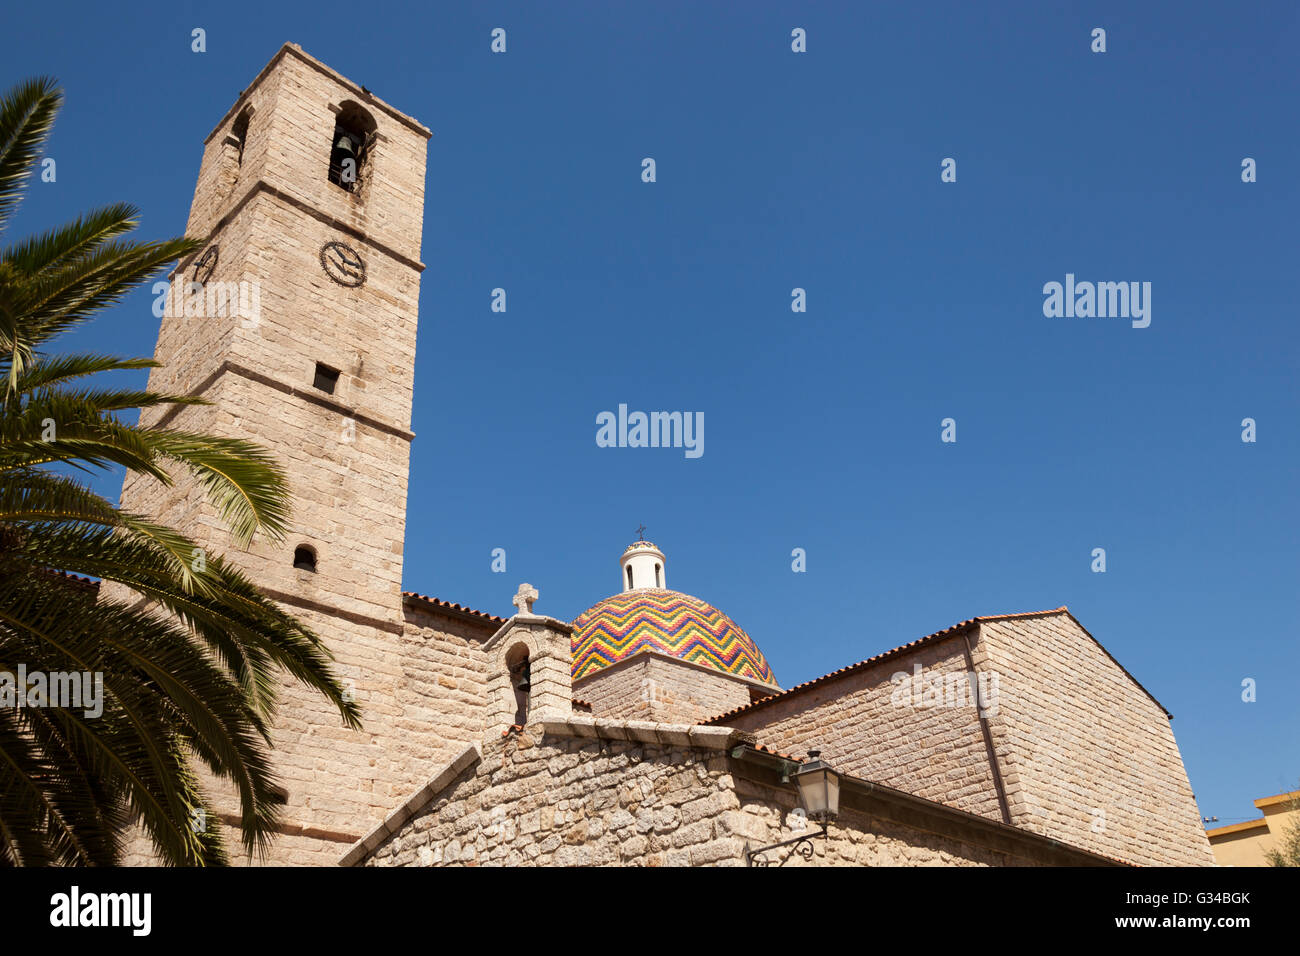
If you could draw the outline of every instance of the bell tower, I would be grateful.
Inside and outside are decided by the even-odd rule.
[[[211,406],[145,411],[144,422],[246,438],[268,449],[288,473],[293,503],[289,537],[280,544],[258,539],[245,551],[233,544],[199,491],[188,485],[165,490],[149,480],[128,480],[121,495],[124,509],[156,515],[237,562],[270,596],[292,607],[400,629],[402,566],[420,272],[420,251],[428,129],[289,43],[284,45],[207,137],[186,232],[206,245],[176,269],[168,292],[154,308],[163,318],[149,388],[204,397]]]

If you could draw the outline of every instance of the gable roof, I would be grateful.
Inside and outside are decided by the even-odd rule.
[[[962,634],[983,623],[1012,619],[1049,616],[1063,614],[1069,617],[1106,655],[1145,694],[1171,719],[1173,715],[1128,671],[1106,649],[1068,610],[1065,605],[1054,609],[1031,612],[1019,612],[975,617],[883,652],[874,656],[789,688],[784,691],[733,709],[703,721],[703,725],[713,725],[762,708],[777,701],[783,701],[826,683],[854,673],[910,651]]]

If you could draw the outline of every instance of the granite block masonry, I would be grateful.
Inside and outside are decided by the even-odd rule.
[[[285,678],[271,753],[286,796],[282,825],[263,863],[306,865],[745,865],[749,848],[786,839],[801,823],[791,771],[815,747],[845,776],[842,816],[812,857],[790,865],[1016,865],[1209,864],[1213,863],[1166,711],[1066,610],[975,619],[784,691],[758,645],[735,620],[704,600],[667,588],[665,553],[641,537],[619,558],[620,590],[567,623],[536,610],[546,586],[520,585],[509,619],[402,588],[429,129],[290,43],[284,45],[238,97],[205,140],[186,233],[206,242],[171,275],[168,295],[196,280],[259,290],[256,322],[232,309],[190,310],[165,302],[149,388],[207,398],[211,405],[144,410],[143,422],[251,439],[269,449],[287,471],[294,508],[287,539],[237,548],[192,480],[169,487],[131,476],[122,488],[122,508],[157,518],[234,561],[271,596],[322,636],[363,716],[363,730],[346,729],[324,699]],[[916,667],[937,675],[997,676],[997,708],[897,706],[889,675]],[[702,420],[657,413],[655,442],[702,453]],[[206,781],[233,846],[238,801],[227,785]],[[127,861],[152,862],[149,840],[137,833]],[[490,467],[444,448],[447,468]],[[337,175],[342,156],[356,163],[356,180]],[[843,622],[876,643],[870,621]],[[632,446],[641,420],[627,415]],[[106,584],[104,595],[137,599]]]

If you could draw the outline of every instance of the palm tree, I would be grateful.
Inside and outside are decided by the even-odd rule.
[[[259,533],[281,539],[289,513],[284,474],[263,449],[241,440],[131,424],[124,412],[163,405],[203,404],[198,398],[98,386],[86,379],[96,373],[154,367],[155,361],[88,354],[50,355],[45,350],[59,334],[80,324],[197,247],[196,241],[134,242],[123,238],[137,226],[136,209],[120,204],[98,209],[69,224],[0,249],[0,864],[116,864],[136,820],[167,864],[208,865],[227,862],[219,827],[197,825],[214,814],[197,776],[200,766],[232,784],[239,797],[239,829],[246,852],[265,853],[283,802],[270,761],[270,729],[282,670],[333,702],[346,726],[359,727],[359,711],[332,672],[330,653],[315,634],[260,593],[244,575],[219,556],[205,556],[185,534],[120,509],[90,489],[82,475],[117,466],[169,484],[178,471],[195,475],[241,547]],[[42,151],[63,96],[51,79],[22,82],[0,99],[0,233],[4,230]],[[102,674],[102,714],[89,707],[63,707],[14,685],[20,666],[29,674]],[[125,585],[150,601],[111,601],[81,575]]]

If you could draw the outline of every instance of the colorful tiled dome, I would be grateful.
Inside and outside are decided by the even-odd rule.
[[[777,686],[769,664],[752,639],[723,612],[696,597],[666,589],[642,588],[626,591],[603,600],[577,617],[571,641],[573,677],[575,681],[641,652],[656,652],[695,664],[710,667],[754,682]]]

